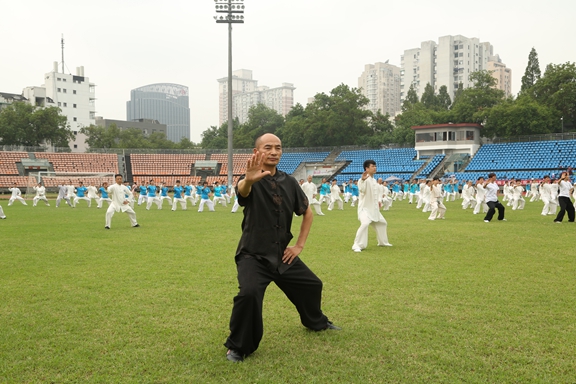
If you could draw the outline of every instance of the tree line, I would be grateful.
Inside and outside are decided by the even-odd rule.
[[[254,139],[263,133],[274,133],[281,138],[285,147],[310,147],[364,145],[376,148],[383,144],[414,144],[413,126],[432,124],[463,123],[478,123],[483,125],[482,135],[486,137],[507,137],[574,130],[576,123],[576,65],[571,62],[547,65],[542,75],[536,50],[532,47],[519,94],[515,97],[506,97],[504,91],[495,88],[497,80],[486,70],[471,73],[469,77],[473,85],[465,90],[461,84],[452,99],[444,85],[437,91],[428,83],[420,99],[413,87],[408,90],[400,113],[393,118],[380,112],[374,113],[366,108],[369,102],[359,89],[340,84],[328,93],[319,93],[305,106],[297,103],[285,117],[262,104],[250,108],[247,121],[241,124],[236,118],[233,122],[233,148],[252,148]],[[73,137],[66,120],[58,108],[39,108],[23,103],[15,103],[0,111],[0,145],[15,145],[36,146],[47,143],[57,146],[67,146],[67,142]],[[107,128],[92,125],[79,131],[87,136],[86,143],[90,148],[128,148],[185,149],[189,148],[226,149],[228,140],[228,123],[211,127],[202,132],[200,144],[184,138],[177,144],[167,140],[165,134],[157,132],[147,135],[135,128],[121,130],[114,125]]]

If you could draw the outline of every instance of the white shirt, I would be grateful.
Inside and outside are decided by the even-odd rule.
[[[88,197],[96,199],[97,197],[97,188],[91,185],[87,188],[88,192]]]
[[[41,186],[39,187],[34,187],[34,189],[36,192],[36,196],[44,196],[45,194],[45,187]]]
[[[332,185],[330,189],[331,192],[330,193],[331,201],[334,201],[341,200],[340,195],[340,189],[338,185]]]
[[[483,186],[482,184],[477,184],[476,187],[476,199],[480,201],[483,201],[485,198],[486,194],[486,190]]]
[[[570,182],[563,180],[559,182],[559,187],[560,189],[559,196],[568,197],[569,199],[570,195],[570,190],[572,189],[572,185]]]
[[[313,199],[315,194],[317,194],[317,188],[315,184],[311,182],[304,182],[301,186],[301,187],[310,202]]]
[[[121,210],[125,211],[130,208],[130,204],[123,204],[128,201],[125,195],[130,193],[130,190],[126,186],[115,183],[107,188],[107,191],[112,201],[111,206],[117,212]]]
[[[359,179],[358,184],[359,193],[358,214],[360,220],[360,214],[363,212],[367,213],[368,218],[373,222],[384,221],[384,219],[379,208],[379,196],[378,198],[379,189],[378,184],[373,177],[369,176],[366,180]]]
[[[522,197],[522,193],[524,190],[524,188],[520,185],[513,187],[513,195],[515,199],[518,199]]]
[[[19,188],[15,187],[13,188],[9,188],[9,192],[10,190],[12,193],[11,197],[16,197],[21,195],[21,192]]]
[[[494,182],[487,184],[485,190],[486,188],[486,202],[495,202],[499,199],[497,199],[497,194],[499,189],[498,185]]]

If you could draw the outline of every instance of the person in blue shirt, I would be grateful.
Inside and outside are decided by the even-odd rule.
[[[320,187],[320,196],[319,203],[321,204],[325,201],[328,205],[330,202],[330,185],[327,181],[326,178],[322,178],[322,183]]]
[[[222,185],[221,187],[218,181],[216,181],[213,188],[213,199],[212,201],[214,206],[216,206],[218,202],[225,207],[227,207],[226,200],[222,192]]]
[[[184,192],[184,188],[180,185],[180,180],[176,180],[176,184],[173,188],[174,195],[173,196],[172,211],[176,211],[177,204],[179,201],[182,209],[183,210],[187,210],[187,203],[183,196]]]
[[[209,187],[208,186],[208,182],[204,181],[203,185],[200,192],[201,199],[200,202],[198,212],[203,212],[203,208],[205,204],[207,204],[209,209],[209,211],[214,211],[214,205],[212,201],[213,200],[210,200],[211,191]]]
[[[169,204],[172,205],[172,200],[170,196],[168,194],[169,189],[164,181],[162,181],[159,187],[160,191],[160,206],[162,206],[164,200],[168,200]]]
[[[161,201],[159,197],[156,195],[158,187],[154,184],[154,179],[151,179],[148,186],[147,187],[147,203],[146,210],[149,210],[153,202],[158,206],[158,209],[162,209]]]
[[[354,207],[356,203],[358,200],[359,195],[359,191],[357,183],[357,180],[354,180],[353,184],[351,186],[352,196],[352,200],[351,207]]]
[[[403,200],[409,197],[410,193],[410,186],[409,182],[406,182],[402,181],[403,195]]]
[[[417,191],[418,185],[417,180],[413,180],[412,183],[409,188],[409,204],[412,204],[413,202],[414,197],[417,196]]]
[[[143,181],[142,179],[141,184],[139,187],[139,192],[140,192],[138,200],[138,205],[140,206],[143,202],[147,201],[147,184],[146,186],[144,179]]]
[[[351,178],[348,183],[344,182],[343,184],[344,196],[344,203],[348,203],[351,198],[352,195],[351,190],[351,185],[353,184],[353,180]]]
[[[195,187],[193,183],[189,181],[183,188],[184,192],[184,196],[183,197],[186,202],[189,200],[194,207],[196,204],[196,198],[195,198],[198,193],[198,190],[202,188]]]
[[[86,195],[88,189],[84,186],[82,180],[81,182],[80,180],[79,185],[76,189],[76,196],[73,201],[73,208],[75,208],[79,200],[84,200],[88,202],[88,208],[92,207],[91,206],[91,199],[89,199]]]
[[[221,193],[224,198],[225,198],[227,203],[229,204],[231,199],[231,197],[228,192],[228,188],[225,182],[223,182],[221,186],[222,190]]]
[[[97,203],[97,207],[98,209],[102,208],[103,202],[107,200],[109,207],[112,202],[112,201],[109,197],[107,190],[108,186],[108,182],[104,182],[100,188],[98,189],[100,196]]]

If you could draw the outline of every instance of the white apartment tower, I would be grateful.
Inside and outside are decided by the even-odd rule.
[[[67,117],[70,128],[75,134],[75,138],[69,144],[73,152],[85,152],[86,148],[85,140],[86,136],[79,133],[80,128],[95,124],[95,84],[89,82],[88,78],[84,76],[84,66],[76,67],[76,75],[61,73],[58,70],[58,63],[54,61],[53,70],[45,74],[44,79],[45,83],[40,87],[26,87],[22,94],[30,100],[37,100],[34,104],[39,105],[38,100],[40,98],[51,101],[50,105],[58,106],[61,110],[61,113]]]
[[[248,112],[251,107],[261,103],[272,109],[276,110],[280,114],[284,116],[293,108],[293,92],[295,88],[292,83],[283,83],[281,87],[275,88],[270,88],[266,86],[258,86],[258,81],[252,79],[252,70],[241,69],[233,72],[232,85],[233,100],[232,101],[232,114],[234,118],[238,118],[240,123],[245,123],[248,118]],[[219,87],[219,124],[221,125],[228,120],[228,77],[218,79]]]
[[[401,98],[404,99],[412,84],[420,98],[427,83],[431,84],[437,93],[441,86],[446,85],[449,94],[452,98],[460,82],[465,89],[473,84],[469,80],[470,73],[481,70],[487,70],[489,61],[494,58],[492,45],[488,42],[480,42],[478,38],[470,38],[460,35],[454,36],[444,36],[439,38],[438,43],[431,41],[422,42],[420,48],[405,50],[401,58],[402,75]]]
[[[387,112],[391,116],[395,116],[401,109],[401,101],[400,97],[401,89],[401,68],[387,63],[378,62],[374,64],[366,64],[364,71],[358,79],[358,87],[361,93],[369,99],[369,103],[366,108],[375,113],[379,110],[384,116]]]
[[[506,66],[500,59],[499,55],[494,55],[496,56],[491,57],[489,62],[487,68],[492,74],[492,75],[497,81],[495,88],[499,89],[505,92],[505,96],[509,98],[512,94],[511,85],[512,74],[511,73],[511,69],[506,67]]]

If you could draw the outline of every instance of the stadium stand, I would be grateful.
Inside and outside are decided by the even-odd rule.
[[[420,173],[417,177],[418,178],[426,178],[430,176],[430,175],[445,157],[445,155],[443,154],[436,154],[430,161]],[[423,157],[420,158],[423,159]]]
[[[563,140],[559,141],[529,142],[494,144],[485,144],[477,152],[463,172],[454,174],[455,178],[462,180],[466,179],[475,180],[481,176],[486,177],[489,172],[496,172],[499,179],[507,179],[518,178],[523,180],[540,179],[546,175],[556,174],[562,169],[576,165],[576,140]]]
[[[291,175],[298,167],[302,162],[323,162],[330,153],[331,152],[296,152],[292,153],[283,153],[280,161],[277,168]]]
[[[197,160],[205,160],[206,154],[130,154],[130,160],[134,177],[139,176],[153,176],[156,178],[166,175],[190,176],[191,174],[192,167]]]
[[[176,180],[180,180],[181,184],[184,185],[190,182],[196,182],[196,183],[200,182],[201,178],[200,176],[193,176],[189,175],[183,176],[164,176],[160,175],[156,176],[134,176],[134,181],[139,185],[142,181],[147,182],[152,178],[158,186],[161,182],[165,182],[167,186],[173,187],[176,183]]]
[[[119,173],[118,158],[116,154],[77,153],[59,153],[35,152],[34,154],[37,159],[46,159],[52,164],[55,172],[77,172],[100,173]]]
[[[417,154],[415,148],[401,148],[397,149],[373,150],[343,151],[337,156],[336,161],[352,161],[336,178],[339,183],[353,179],[358,179],[363,172],[363,162],[368,159],[373,159],[377,164],[378,173],[374,177],[386,179],[390,177],[395,177],[404,180],[409,180],[412,176],[425,162],[425,160],[414,160]]]
[[[253,154],[233,154],[233,170],[232,175],[241,175],[245,173],[246,169],[246,165],[248,160]],[[213,154],[210,156],[210,160],[216,161],[221,164],[219,175],[228,175],[228,154]]]
[[[16,182],[18,187],[21,188],[26,187],[28,177],[23,176],[19,176],[19,172],[16,163],[20,162],[22,158],[29,158],[28,153],[26,152],[12,152],[0,151],[0,188],[7,188],[12,187],[14,182]]]

